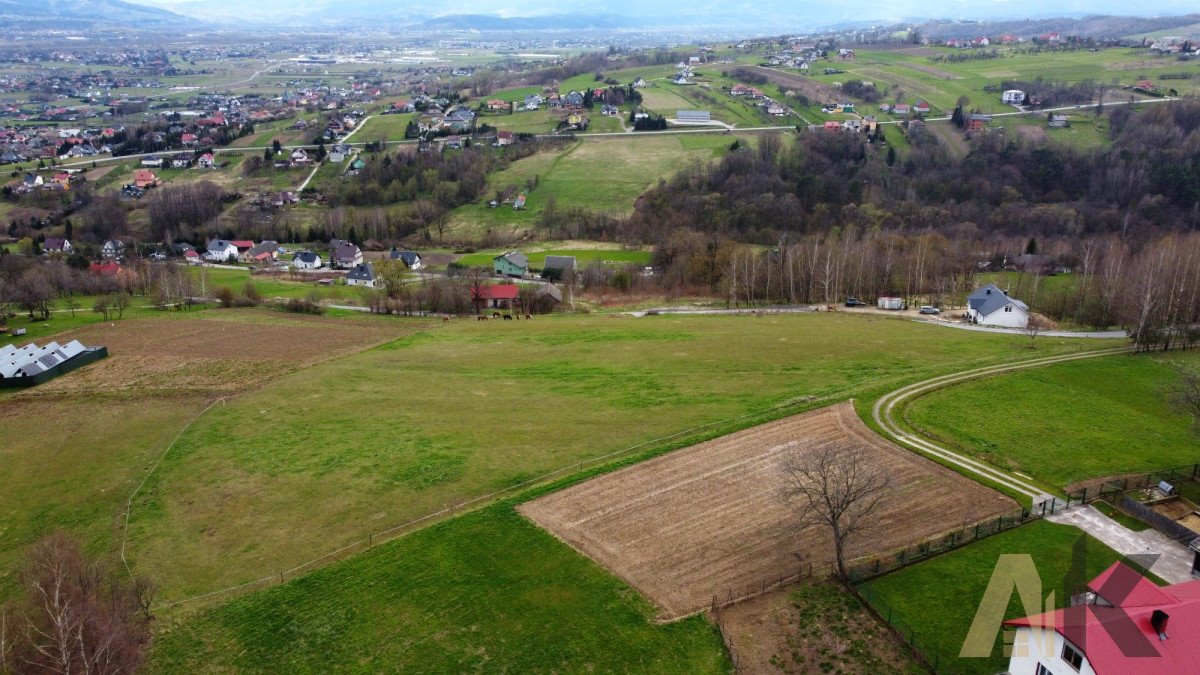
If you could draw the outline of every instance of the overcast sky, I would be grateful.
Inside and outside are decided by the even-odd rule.
[[[695,23],[703,23],[706,16],[759,15],[770,24],[783,20],[790,29],[811,23],[823,24],[871,20],[902,20],[908,18],[1044,18],[1052,16],[1099,14],[1158,16],[1200,12],[1200,3],[1195,0],[1146,0],[1132,4],[1124,0],[1059,0],[1053,3],[1042,0],[885,0],[848,4],[827,1],[793,0],[665,0],[649,4],[641,0],[473,0],[469,3],[453,4],[411,0],[379,1],[373,0],[163,0],[130,0],[138,3],[166,8],[183,14],[208,18],[245,16],[268,17],[274,14],[291,17],[337,12],[353,7],[357,13],[377,7],[391,15],[407,11],[418,16],[453,14],[496,14],[504,16],[525,16],[575,12],[620,14],[628,16],[669,15],[695,19]]]

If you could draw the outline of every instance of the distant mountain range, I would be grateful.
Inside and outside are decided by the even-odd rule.
[[[1092,16],[1080,18],[1060,18],[983,21],[979,22],[967,22],[940,20],[930,21],[918,27],[922,34],[930,38],[963,37],[977,35],[992,35],[1008,33],[1019,36],[1031,36],[1052,32],[1085,37],[1121,37],[1162,32],[1180,28],[1182,33],[1195,32],[1200,24],[1200,14],[1190,14],[1182,16],[1149,18],[1122,16]]]
[[[609,14],[589,15],[563,14],[527,17],[506,17],[469,14],[471,15],[454,15],[431,18],[420,23],[423,28],[434,29],[495,31],[512,30],[585,30],[631,28],[645,26],[644,22],[621,16]]]
[[[774,33],[813,30],[849,22],[896,23],[924,17],[960,20],[1008,20],[1129,14],[1131,8],[1126,0],[1061,0],[1049,6],[1042,0],[882,0],[853,6],[800,0],[667,0],[649,4],[639,0],[474,0],[456,13],[447,3],[431,4],[414,0],[257,0],[248,3],[243,0],[135,0],[140,3],[167,9],[182,15],[227,24],[252,23],[283,26],[324,24],[333,25],[366,24],[377,26],[423,26],[448,29],[519,30],[590,28],[643,28],[685,26],[724,28],[754,28],[759,32]],[[1142,0],[1135,9],[1143,16],[1179,15],[1196,11],[1196,0]]]
[[[84,28],[101,25],[128,27],[167,27],[195,25],[195,20],[161,8],[117,0],[0,0],[0,21],[22,25],[67,28]]]

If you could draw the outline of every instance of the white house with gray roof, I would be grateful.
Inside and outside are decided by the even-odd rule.
[[[993,283],[989,283],[969,295],[967,301],[967,317],[970,322],[980,325],[1013,328],[1025,328],[1028,324],[1030,311],[1028,306],[1020,300],[1011,297]]]

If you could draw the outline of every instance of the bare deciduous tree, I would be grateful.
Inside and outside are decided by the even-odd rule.
[[[843,446],[826,446],[813,451],[800,450],[786,454],[779,465],[784,477],[783,497],[799,513],[798,528],[821,526],[829,528],[835,550],[837,572],[840,578],[846,579],[845,552],[849,541],[870,525],[870,517],[887,495],[890,481],[884,468],[872,462],[865,449]]]
[[[1178,375],[1177,381],[1168,387],[1167,398],[1169,402],[1176,410],[1191,415],[1193,420],[1193,432],[1200,435],[1200,373],[1181,365],[1176,365],[1175,369]]]
[[[50,535],[31,548],[22,577],[27,593],[24,605],[10,620],[7,613],[0,628],[0,668],[6,667],[13,672],[37,672],[114,674],[135,672],[142,662],[144,649],[150,638],[149,587],[141,581],[125,582],[107,572],[98,562],[88,559],[76,541],[59,531]]]
[[[1036,339],[1046,327],[1044,321],[1040,316],[1030,312],[1026,325],[1023,330],[1026,335],[1031,339],[1030,348],[1034,348]]]

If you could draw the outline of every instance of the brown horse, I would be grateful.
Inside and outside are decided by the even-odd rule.
[[[527,320],[531,320],[532,318],[531,314],[527,313],[525,315],[525,319]]]
[[[492,318],[499,318],[503,315],[500,312],[496,311],[492,313]]]
[[[486,316],[482,316],[482,315],[477,317],[477,321],[487,321],[490,319]]]
[[[502,316],[504,320],[513,320],[513,316],[510,314],[506,314]]]

